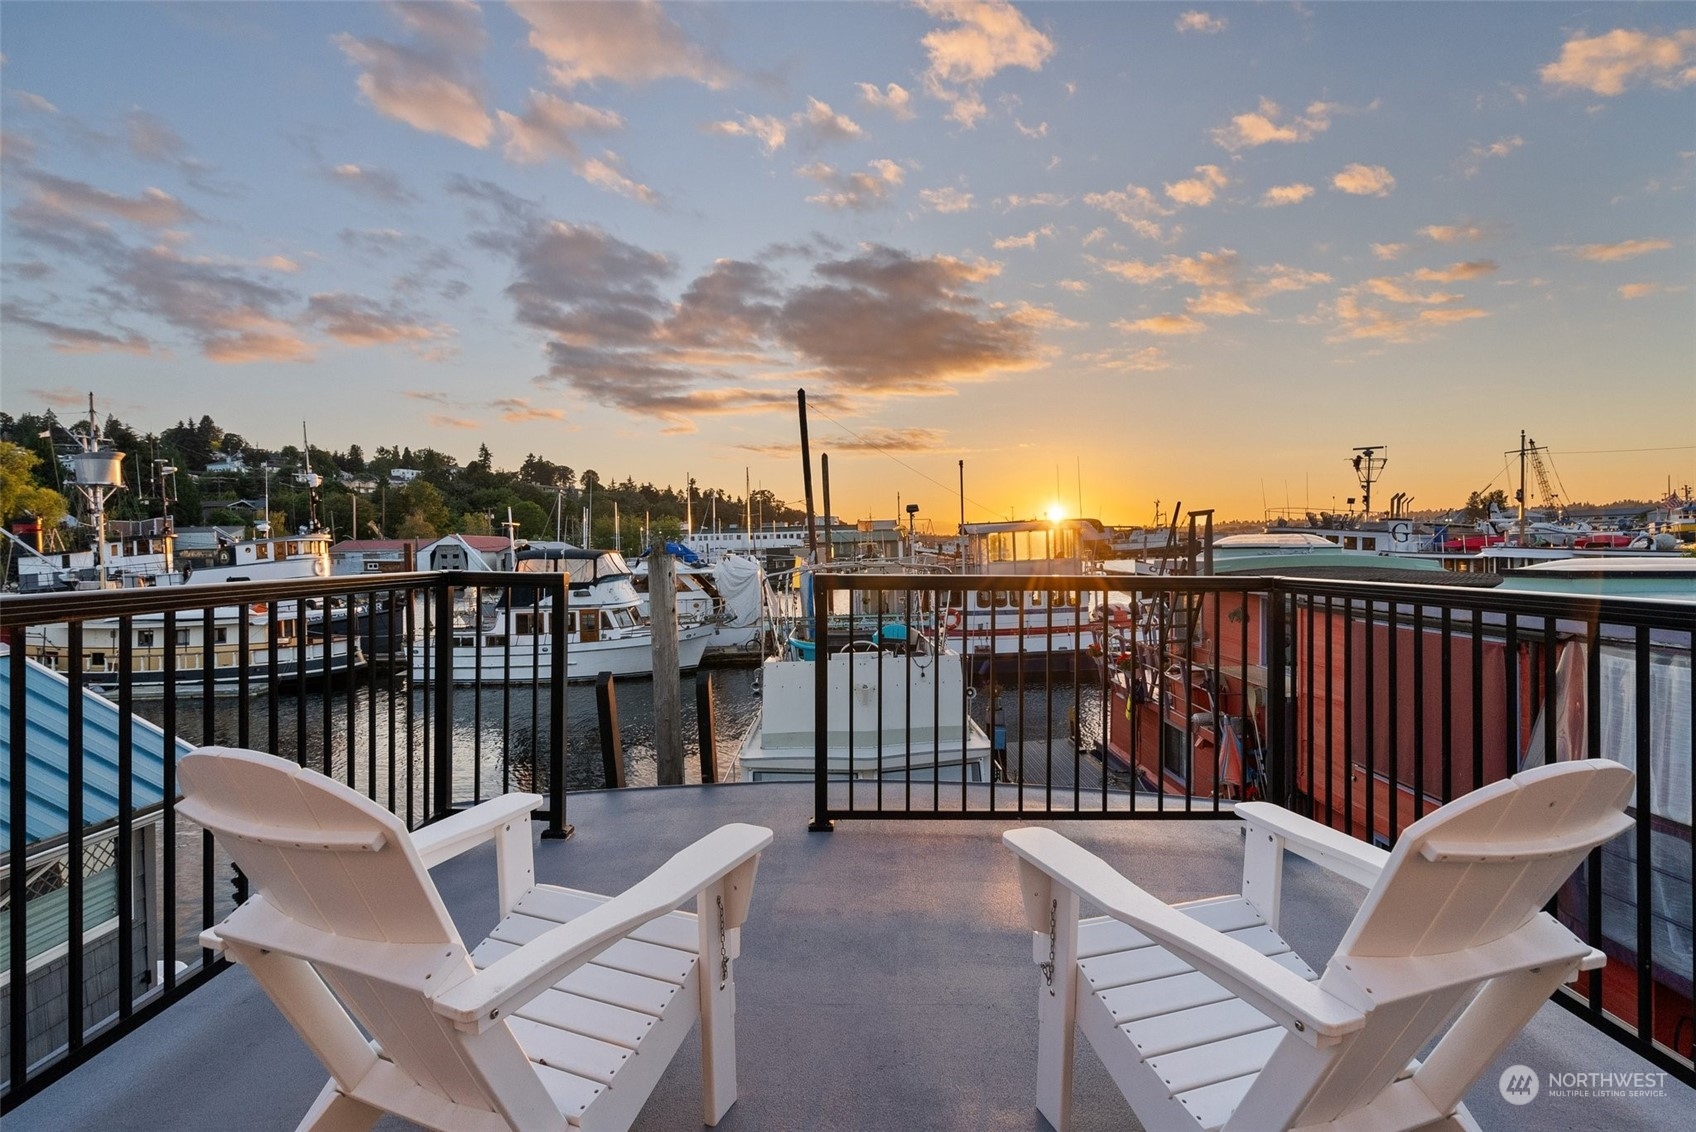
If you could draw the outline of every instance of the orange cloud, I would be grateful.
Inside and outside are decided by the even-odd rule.
[[[922,80],[928,94],[951,105],[948,116],[969,130],[988,112],[980,93],[982,84],[1001,70],[1014,65],[1038,72],[1055,49],[1051,40],[1028,23],[1023,14],[1007,0],[918,0],[919,6],[932,16],[955,26],[931,29],[921,40],[930,59]]]
[[[1657,251],[1670,249],[1673,244],[1667,239],[1653,238],[1629,240],[1613,244],[1593,244],[1578,246],[1563,246],[1557,249],[1589,262],[1614,262],[1634,258]]]
[[[736,73],[713,53],[692,41],[655,0],[629,0],[625,2],[566,4],[547,2],[517,2],[511,7],[531,26],[527,42],[547,59],[551,79],[564,88],[606,80],[628,85],[639,85],[670,78],[687,79],[717,91],[736,79]]]
[[[1334,189],[1353,195],[1386,196],[1395,188],[1396,180],[1385,167],[1351,163],[1331,178]]]
[[[1560,58],[1542,67],[1539,73],[1545,85],[1575,88],[1608,97],[1620,95],[1633,82],[1644,79],[1664,88],[1677,88],[1696,82],[1696,65],[1691,62],[1696,53],[1696,29],[1684,29],[1663,37],[1621,28],[1596,36],[1573,35],[1563,46]]]
[[[1206,329],[1206,324],[1188,315],[1163,314],[1137,320],[1117,320],[1110,324],[1115,329],[1128,333],[1142,333],[1166,336],[1191,335],[1200,333]]]
[[[1302,183],[1291,183],[1293,184],[1272,187],[1266,190],[1261,201],[1262,207],[1279,207],[1298,203],[1313,195],[1315,191],[1313,186]]]

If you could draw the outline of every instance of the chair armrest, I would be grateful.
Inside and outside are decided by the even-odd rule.
[[[1250,837],[1257,831],[1281,838],[1285,849],[1309,860],[1336,874],[1369,888],[1376,882],[1389,856],[1388,852],[1276,805],[1264,802],[1246,802],[1235,805],[1235,814],[1249,827]]]
[[[1244,944],[1216,931],[1148,894],[1093,854],[1050,829],[1022,828],[1004,833],[1004,841],[1018,857],[1121,922],[1129,924],[1216,981],[1275,1021],[1315,1044],[1359,1029],[1364,1025],[1366,1015]]]
[[[433,1010],[462,1029],[482,1031],[573,971],[641,924],[675,909],[746,864],[753,863],[774,838],[769,828],[733,823],[716,830],[679,852],[648,876],[619,895],[576,918],[547,931],[471,977],[443,991],[432,1001]]]
[[[459,812],[411,834],[413,844],[426,868],[432,868],[488,840],[505,825],[522,816],[528,822],[528,815],[544,801],[540,795],[525,793],[512,793],[488,800],[470,809]]]

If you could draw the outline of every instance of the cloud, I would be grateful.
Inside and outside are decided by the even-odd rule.
[[[1310,185],[1299,182],[1286,185],[1269,187],[1263,195],[1260,203],[1262,207],[1278,207],[1299,203],[1313,195],[1316,190]]]
[[[1593,244],[1578,246],[1561,246],[1555,249],[1591,262],[1616,262],[1671,248],[1670,240],[1655,238],[1628,240],[1613,244]]]
[[[33,162],[36,150],[34,140],[26,135],[0,130],[0,159],[6,162],[27,165]]]
[[[446,336],[443,328],[424,325],[417,316],[392,305],[385,305],[363,296],[338,292],[311,295],[304,319],[320,328],[324,333],[344,345],[359,347],[434,340]]]
[[[415,202],[418,198],[404,187],[397,175],[389,171],[347,163],[326,168],[326,173],[333,182],[389,203],[404,204]]]
[[[507,160],[520,165],[537,164],[553,158],[561,158],[576,165],[581,164],[582,157],[578,139],[582,134],[608,134],[624,128],[624,119],[616,113],[561,98],[553,94],[532,89],[529,93],[524,111],[520,116],[498,110],[497,118],[506,137],[502,152]]]
[[[479,149],[488,146],[496,125],[484,108],[480,84],[471,73],[472,60],[467,53],[481,51],[481,38],[461,44],[427,43],[413,46],[401,45],[374,38],[358,38],[343,32],[333,40],[349,62],[362,69],[356,81],[362,96],[377,112],[424,132],[442,135]]]
[[[634,86],[672,78],[686,79],[718,91],[737,79],[737,74],[711,51],[693,42],[655,0],[629,0],[625,2],[565,4],[524,0],[511,6],[530,26],[527,43],[545,57],[552,82],[567,89],[581,84],[608,81]]]
[[[1211,164],[1194,167],[1198,177],[1164,185],[1164,191],[1169,198],[1179,205],[1200,207],[1211,204],[1219,191],[1228,184],[1228,178],[1220,167]]]
[[[993,241],[993,247],[998,250],[1020,248],[1034,250],[1040,237],[1051,237],[1055,234],[1052,224],[1028,232],[1020,236],[999,238]]]
[[[849,254],[805,248],[784,249],[783,258],[812,258],[810,277],[790,284],[763,263],[721,260],[672,295],[677,266],[668,258],[619,239],[596,227],[547,219],[529,202],[501,199],[473,181],[450,186],[458,195],[494,206],[489,227],[473,232],[474,243],[510,258],[516,278],[507,291],[520,325],[545,334],[546,385],[563,384],[589,400],[663,423],[668,431],[691,431],[700,415],[791,411],[795,383],[803,380],[822,403],[841,405],[845,398],[946,394],[955,384],[1037,366],[1041,361],[1030,314],[992,309],[976,290],[999,271],[997,265],[942,256],[925,257],[874,244]]]
[[[935,189],[926,189],[919,192],[919,198],[931,210],[941,213],[954,213],[969,210],[973,207],[974,201],[973,194],[951,187]]]
[[[289,274],[298,273],[301,268],[299,263],[283,255],[270,255],[259,260],[256,265],[271,270]]]
[[[1206,329],[1205,323],[1187,315],[1163,314],[1136,320],[1116,320],[1110,324],[1115,329],[1128,333],[1142,333],[1169,336],[1198,334]]]
[[[1186,300],[1185,306],[1190,315],[1235,316],[1260,312],[1260,303],[1273,295],[1306,289],[1331,282],[1329,274],[1275,264],[1248,270],[1234,250],[1224,249],[1191,257],[1168,255],[1155,264],[1139,260],[1099,262],[1102,270],[1133,283],[1146,286],[1171,282],[1196,288],[1197,294]]]
[[[1046,120],[1033,127],[1027,126],[1015,116],[1014,124],[1017,131],[1025,137],[1033,139],[1040,139],[1047,136],[1049,128]]]
[[[1422,268],[1413,273],[1414,278],[1422,281],[1443,282],[1454,282],[1472,279],[1499,271],[1499,264],[1490,260],[1471,261],[1454,263],[1443,269]]]
[[[1071,203],[1071,198],[1062,194],[1047,192],[1028,195],[1010,194],[995,201],[996,205],[1008,211],[1024,207],[1063,207]]]
[[[910,120],[916,115],[910,105],[911,93],[896,83],[890,82],[881,91],[874,83],[856,83],[861,102],[871,107],[887,111],[898,120]]]
[[[1371,243],[1370,248],[1375,257],[1381,260],[1394,260],[1404,253],[1409,246],[1405,243]]]
[[[795,113],[786,120],[768,116],[764,117],[744,114],[738,119],[710,122],[705,128],[708,133],[736,137],[747,136],[759,140],[768,155],[783,147],[793,137],[813,146],[829,142],[856,140],[864,135],[862,128],[850,118],[833,110],[829,105],[816,98],[809,97],[806,109]]]
[[[1080,280],[1065,279],[1057,282],[1056,286],[1073,293],[1083,293],[1090,290],[1090,284]]]
[[[1175,22],[1176,30],[1181,33],[1215,34],[1223,31],[1229,25],[1226,17],[1216,17],[1200,10],[1191,10],[1181,14]]]
[[[1396,180],[1384,166],[1369,166],[1352,162],[1332,178],[1332,188],[1354,195],[1386,196],[1395,188]]]
[[[795,173],[825,185],[825,191],[805,198],[808,202],[839,210],[845,209],[861,211],[887,204],[892,192],[904,182],[904,170],[895,162],[884,158],[867,162],[871,172],[842,173],[831,165],[817,162],[798,168]]]
[[[660,195],[648,186],[632,179],[622,168],[623,162],[619,155],[607,149],[599,158],[588,158],[575,167],[576,172],[592,185],[649,205],[658,205],[661,201]]]
[[[166,228],[178,226],[198,218],[198,214],[178,199],[158,188],[150,187],[135,196],[125,196],[100,189],[85,182],[59,177],[33,168],[23,176],[35,189],[33,204],[42,210],[87,218],[98,215],[114,217],[141,227]]]
[[[52,349],[60,353],[75,354],[107,352],[150,354],[154,347],[145,337],[132,331],[123,331],[116,334],[89,327],[71,326],[40,317],[33,307],[17,301],[0,302],[0,322],[32,329],[47,336]]]
[[[427,423],[435,427],[450,428],[462,430],[477,430],[482,427],[479,422],[466,418],[454,417],[443,414],[433,414],[427,418]]]
[[[1039,72],[1054,50],[1052,41],[1029,24],[1022,13],[1006,0],[918,0],[920,8],[950,26],[934,28],[921,39],[930,60],[922,81],[927,94],[949,104],[948,117],[969,130],[988,112],[980,93],[983,84],[1004,68],[1016,66]]]
[[[1071,359],[1073,363],[1097,370],[1119,373],[1159,372],[1170,368],[1170,364],[1161,348],[1153,346],[1132,349],[1120,348],[1073,355]]]
[[[853,140],[862,136],[863,132],[860,126],[847,116],[836,112],[827,104],[816,98],[809,97],[806,110],[797,114],[792,120],[796,126],[796,132],[820,142]]]
[[[787,139],[788,127],[782,119],[770,116],[758,116],[743,114],[740,119],[725,120],[708,123],[704,128],[708,133],[736,137],[751,137],[759,140],[766,153],[771,154],[784,145]]]
[[[1459,165],[1464,176],[1468,178],[1476,176],[1487,159],[1506,157],[1516,150],[1523,147],[1525,143],[1522,137],[1516,135],[1502,138],[1488,145],[1474,142],[1460,160]]]
[[[556,421],[565,419],[565,410],[554,408],[544,408],[532,406],[527,398],[502,398],[489,402],[489,407],[499,411],[502,419],[510,423],[524,423],[534,421]]]
[[[814,447],[828,450],[830,454],[893,453],[931,453],[948,451],[945,445],[948,434],[943,430],[916,426],[900,428],[874,427],[863,428],[852,434],[830,438],[828,443],[815,440]],[[738,444],[737,449],[767,456],[791,456],[799,453],[799,443],[780,443],[766,444]]]
[[[1162,206],[1151,191],[1135,184],[1127,184],[1124,190],[1085,194],[1083,202],[1090,207],[1109,212],[1140,235],[1162,243],[1166,238],[1166,232],[1154,217],[1171,216],[1174,210]]]
[[[1081,242],[1082,246],[1087,247],[1108,238],[1110,234],[1107,228],[1101,227],[1097,227],[1085,235]]]
[[[1432,225],[1420,229],[1419,233],[1436,242],[1443,243],[1479,242],[1486,238],[1487,232],[1483,227],[1475,224],[1461,224],[1459,225]]]
[[[1643,79],[1668,90],[1696,83],[1696,29],[1683,29],[1662,37],[1639,31],[1619,28],[1593,38],[1575,33],[1563,46],[1559,59],[1540,68],[1539,75],[1546,85],[1562,88],[1576,88],[1607,97],[1618,96],[1634,83]]]
[[[1480,308],[1452,305],[1462,301],[1462,296],[1448,293],[1424,293],[1413,290],[1396,278],[1382,277],[1364,280],[1361,284],[1344,289],[1333,304],[1321,308],[1336,324],[1326,340],[1334,343],[1365,340],[1402,344],[1425,340],[1442,326],[1487,317],[1490,313]]]
[[[1617,290],[1620,296],[1626,300],[1631,300],[1648,297],[1655,294],[1661,289],[1658,283],[1649,282],[1620,285]]]
[[[1300,143],[1310,141],[1313,137],[1329,128],[1331,113],[1337,109],[1336,105],[1323,102],[1312,102],[1303,115],[1288,115],[1273,100],[1262,98],[1256,111],[1235,115],[1228,125],[1214,129],[1210,134],[1217,145],[1231,151],[1274,143]]]
[[[19,89],[14,89],[7,92],[11,98],[27,109],[39,113],[58,115],[61,111],[55,104],[39,94]]]

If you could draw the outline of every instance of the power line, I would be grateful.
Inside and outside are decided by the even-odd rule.
[[[1696,450],[1696,445],[1680,445],[1674,446],[1639,448],[1596,450],[1563,450],[1563,454],[1567,455],[1590,454],[1616,454]]]
[[[991,508],[962,494],[958,489],[937,480],[902,460],[887,449],[872,441],[813,406],[809,406],[810,410],[829,421],[864,445],[877,451],[928,482],[992,515],[997,513]]]

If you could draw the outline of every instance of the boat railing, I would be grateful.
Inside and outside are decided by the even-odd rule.
[[[1555,899],[1558,917],[1613,962],[1561,993],[1561,1003],[1687,1082],[1692,1075],[1692,749],[1696,744],[1691,678],[1696,603],[1486,588],[1247,576],[1050,575],[877,576],[819,573],[812,580],[819,655],[877,640],[879,625],[841,624],[824,615],[830,608],[897,597],[904,608],[958,609],[963,594],[979,589],[996,595],[989,634],[966,634],[960,647],[967,680],[952,702],[926,705],[935,720],[973,721],[994,736],[993,781],[882,782],[827,779],[827,736],[853,750],[857,732],[883,722],[828,698],[824,665],[816,667],[814,829],[829,830],[839,819],[1184,820],[1231,818],[1239,800],[1272,800],[1356,838],[1390,848],[1413,823],[1446,802],[1535,765],[1575,758],[1614,758],[1637,771],[1635,827],[1600,849]],[[1050,625],[1031,590],[1093,593],[1094,620]],[[868,667],[857,680],[909,680],[899,666]],[[959,739],[953,749],[926,752],[926,766],[965,760]],[[866,702],[888,700],[877,687]]]

